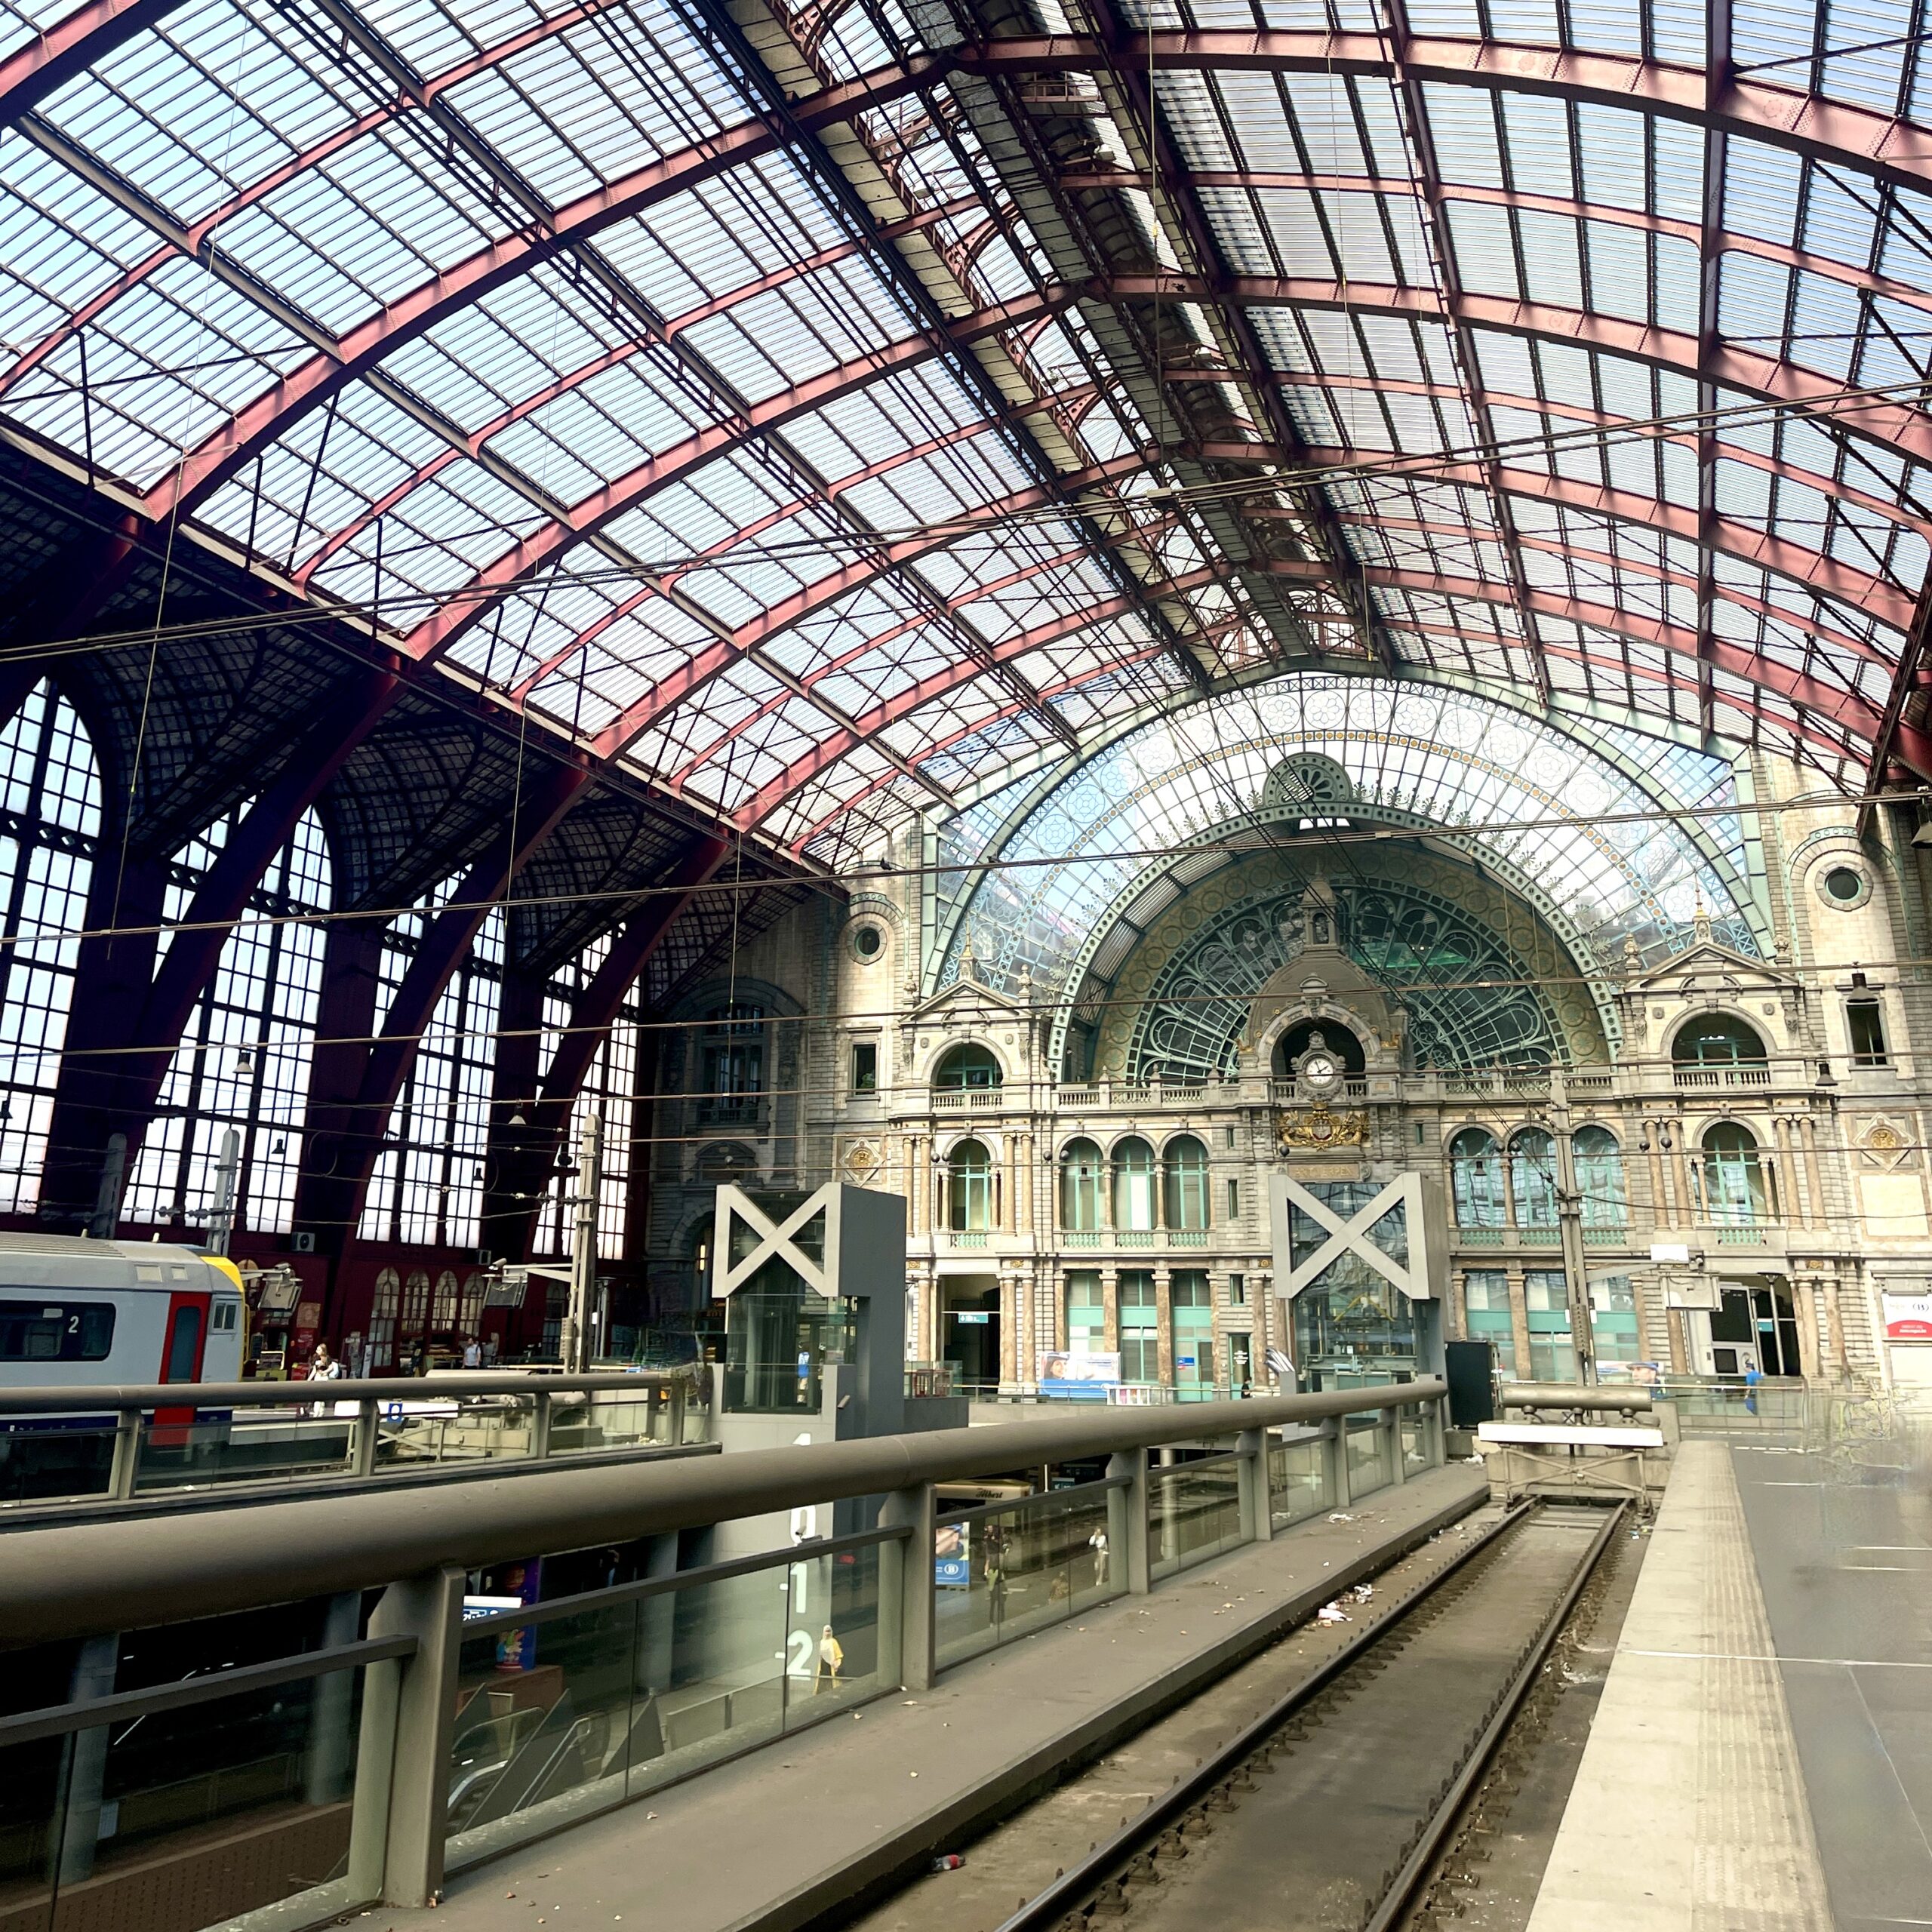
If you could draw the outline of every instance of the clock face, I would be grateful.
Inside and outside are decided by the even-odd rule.
[[[1330,1083],[1334,1080],[1338,1070],[1335,1060],[1327,1054],[1316,1053],[1306,1056],[1301,1064],[1301,1073],[1310,1083],[1319,1085]]]

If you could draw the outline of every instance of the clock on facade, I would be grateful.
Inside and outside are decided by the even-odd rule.
[[[1328,1048],[1322,1034],[1318,1031],[1311,1034],[1309,1047],[1296,1062],[1294,1071],[1299,1083],[1312,1094],[1324,1096],[1334,1091],[1342,1083],[1344,1069],[1337,1055]]]

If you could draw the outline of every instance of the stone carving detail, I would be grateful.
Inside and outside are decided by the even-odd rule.
[[[1875,1121],[1862,1136],[1860,1149],[1861,1167],[1869,1171],[1890,1172],[1918,1166],[1918,1157],[1912,1136],[1886,1119]]]
[[[1368,1140],[1368,1122],[1365,1112],[1337,1113],[1324,1101],[1318,1100],[1306,1109],[1278,1109],[1275,1117],[1279,1152],[1305,1149],[1326,1151],[1349,1146],[1366,1147]]]

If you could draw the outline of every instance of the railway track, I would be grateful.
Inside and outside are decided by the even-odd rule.
[[[1492,1757],[1617,1527],[1623,1512],[1544,1505],[1512,1510],[1408,1594],[1371,1614],[1343,1647],[1208,1758],[1005,1918],[997,1932],[1386,1932],[1402,1924],[1443,1857]]]

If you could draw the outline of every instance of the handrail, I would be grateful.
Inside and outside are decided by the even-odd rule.
[[[367,1638],[172,1682],[0,1717],[0,1749],[206,1703],[415,1654],[420,1646],[414,1635]]]
[[[546,1473],[542,1471],[437,1491],[306,1499],[128,1521],[0,1531],[0,1641],[14,1646],[179,1621],[374,1586],[451,1566],[468,1571],[538,1554],[625,1542],[640,1537],[1024,1467],[1439,1401],[1446,1383],[1429,1378],[1374,1388],[1147,1408],[1104,1407],[1008,1424]]]
[[[628,1389],[651,1389],[690,1382],[681,1371],[601,1372],[580,1375],[458,1371],[418,1377],[362,1378],[319,1381],[97,1384],[42,1389],[17,1388],[0,1390],[0,1416],[78,1414],[161,1408],[225,1409],[361,1402],[423,1401],[494,1395],[549,1395]]]
[[[1653,1406],[1652,1391],[1643,1387],[1614,1386],[1588,1388],[1580,1386],[1512,1384],[1505,1388],[1502,1402],[1505,1410],[1566,1410],[1580,1412],[1635,1412],[1651,1410]]]

